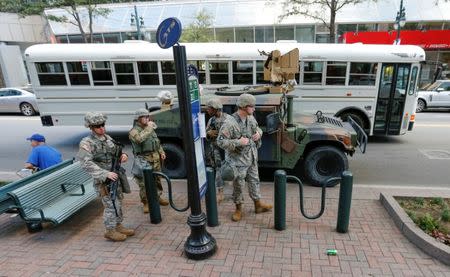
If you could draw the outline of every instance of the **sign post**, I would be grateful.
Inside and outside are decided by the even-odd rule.
[[[159,46],[166,49],[173,46],[173,53],[175,65],[177,90],[182,128],[183,144],[185,152],[185,162],[187,166],[188,198],[191,213],[188,218],[187,222],[192,232],[187,239],[184,248],[186,256],[191,259],[199,260],[207,258],[216,252],[217,247],[215,238],[206,231],[206,215],[202,212],[200,200],[201,196],[200,191],[206,182],[206,176],[198,120],[200,109],[200,103],[198,87],[198,81],[194,78],[188,79],[187,72],[186,53],[185,46],[176,45],[181,34],[181,24],[177,18],[167,18],[158,26],[156,37]]]

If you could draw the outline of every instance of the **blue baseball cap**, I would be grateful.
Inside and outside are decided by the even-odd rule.
[[[39,142],[45,142],[45,137],[43,135],[39,134],[35,133],[37,134],[34,134],[30,137],[26,139],[31,141],[32,140]]]

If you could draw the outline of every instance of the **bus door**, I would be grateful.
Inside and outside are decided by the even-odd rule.
[[[378,91],[378,94],[373,133],[375,135],[399,135],[404,128],[406,132],[407,124],[403,128],[402,123],[405,119],[407,122],[410,118],[404,118],[404,110],[407,91],[407,86],[409,78],[410,68],[411,64],[386,64],[388,63],[382,65],[382,69]]]

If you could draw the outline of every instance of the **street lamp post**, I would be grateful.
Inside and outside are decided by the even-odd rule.
[[[400,5],[400,9],[397,13],[397,15],[395,21],[394,27],[397,31],[397,35],[396,37],[395,44],[400,44],[400,34],[401,28],[405,26],[406,20],[405,16],[406,16],[405,12],[405,8],[403,5],[403,0],[401,0]]]
[[[136,5],[134,5],[134,15],[132,12],[130,20],[131,21],[130,24],[132,26],[136,25],[137,33],[137,39],[140,40],[141,40],[141,27],[145,26],[144,25],[144,21],[142,16],[139,17]]]

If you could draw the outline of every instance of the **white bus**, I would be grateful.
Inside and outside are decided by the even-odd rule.
[[[268,52],[279,49],[283,54],[295,48],[299,49],[300,55],[299,59],[300,73],[295,76],[297,85],[292,93],[296,95],[294,107],[298,112],[313,113],[319,110],[324,113],[344,118],[350,115],[371,135],[401,135],[411,129],[414,120],[417,95],[416,88],[421,62],[425,60],[425,53],[420,47],[400,45],[326,44],[305,44],[289,42],[272,43],[199,43],[185,44],[188,61],[199,69],[199,81],[205,90],[214,90],[221,87],[235,89],[263,84],[263,68],[266,57],[260,55],[258,50]],[[172,49],[161,49],[157,44],[135,41],[118,44],[45,44],[30,46],[25,53],[27,64],[44,126],[75,125],[83,124],[83,115],[88,111],[98,111],[107,114],[109,118],[108,124],[129,126],[135,110],[145,104],[160,106],[156,96],[161,90],[169,90],[176,96],[176,80]]]

